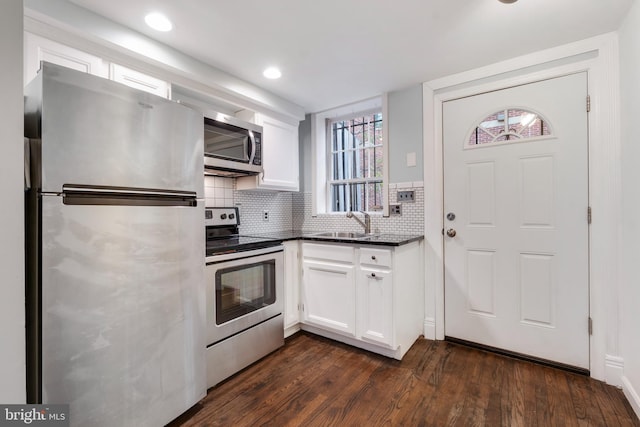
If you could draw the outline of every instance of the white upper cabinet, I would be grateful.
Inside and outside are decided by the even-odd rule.
[[[25,85],[35,77],[40,67],[40,62],[45,61],[83,72],[110,79],[137,89],[145,91],[166,98],[170,98],[170,83],[114,63],[110,63],[97,56],[88,53],[30,33],[25,32],[24,45],[24,81]]]
[[[171,98],[170,93],[170,84],[167,82],[114,63],[112,63],[110,67],[110,79],[128,86],[160,96],[169,99]]]
[[[30,33],[24,33],[24,84],[29,83],[36,75],[40,68],[40,62],[45,61],[87,73],[106,78],[110,77],[108,65],[102,58],[90,54],[41,37]]]
[[[299,191],[298,126],[289,124],[258,113],[247,113],[242,112],[236,115],[243,120],[250,121],[263,127],[262,144],[262,161],[264,173],[258,176],[241,177],[237,179],[237,190],[254,190]]]

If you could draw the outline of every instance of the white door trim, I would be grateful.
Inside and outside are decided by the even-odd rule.
[[[444,339],[444,309],[443,222],[442,103],[449,100],[581,71],[587,71],[591,106],[589,117],[589,198],[593,213],[593,221],[590,228],[590,314],[593,321],[593,332],[590,342],[590,369],[592,377],[616,385],[622,385],[623,360],[619,356],[618,286],[620,226],[620,142],[618,38],[615,32],[527,55],[466,72],[423,83],[425,227],[425,337],[432,339]]]

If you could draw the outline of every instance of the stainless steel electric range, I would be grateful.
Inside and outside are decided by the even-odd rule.
[[[206,270],[207,344],[207,386],[211,387],[273,351],[284,344],[283,319],[283,246],[280,240],[239,235],[238,230],[240,222],[237,208],[205,208],[206,239]]]

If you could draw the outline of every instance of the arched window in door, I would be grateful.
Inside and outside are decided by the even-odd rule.
[[[552,135],[552,129],[548,121],[538,113],[522,108],[506,108],[490,115],[481,120],[472,130],[465,148],[475,148],[488,144],[514,142]]]

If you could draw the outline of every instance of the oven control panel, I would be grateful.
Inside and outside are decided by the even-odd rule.
[[[238,208],[234,207],[213,207],[209,208],[205,208],[205,226],[229,226],[238,225],[239,221]]]

